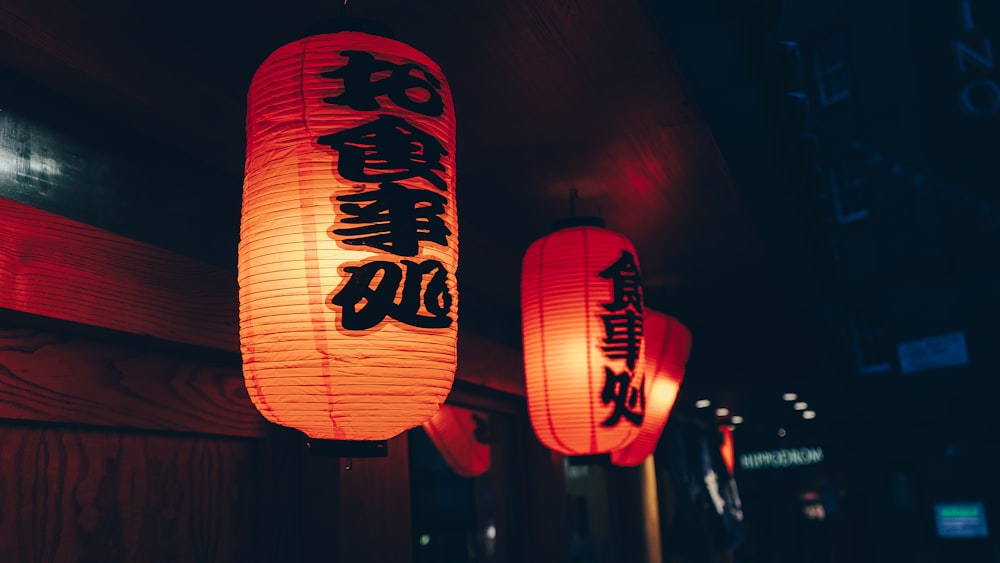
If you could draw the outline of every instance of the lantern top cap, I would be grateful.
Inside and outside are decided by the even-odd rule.
[[[361,18],[341,16],[319,21],[305,28],[303,37],[343,32],[358,32],[390,39],[395,39],[395,35],[389,26],[378,22]]]
[[[594,216],[572,216],[574,217],[563,218],[552,223],[551,228],[552,232],[568,228],[586,226],[602,228],[605,228],[605,222],[603,218]]]

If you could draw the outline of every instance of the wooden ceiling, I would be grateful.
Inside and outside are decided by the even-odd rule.
[[[608,226],[632,239],[640,256],[649,305],[677,316],[694,329],[696,358],[706,377],[766,371],[775,335],[761,337],[760,326],[783,325],[782,301],[747,213],[714,140],[655,21],[643,0],[510,0],[471,2],[464,0],[350,0],[346,13],[388,25],[398,37],[437,60],[451,83],[458,119],[458,196],[461,250],[459,279],[464,327],[516,344],[520,260],[529,243],[548,232],[550,223],[567,215],[570,188],[579,189],[578,213],[603,215]],[[302,0],[262,3],[225,0],[152,3],[104,0],[83,3],[70,0],[6,0],[0,7],[0,66],[147,137],[180,149],[234,179],[204,197],[238,201],[243,162],[245,94],[255,67],[277,46],[300,36],[307,27],[339,13],[339,3]],[[236,231],[219,235],[231,238],[234,257],[238,235]]]

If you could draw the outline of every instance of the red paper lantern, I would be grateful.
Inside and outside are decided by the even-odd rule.
[[[481,475],[490,468],[491,450],[489,443],[489,423],[487,414],[451,405],[443,405],[435,415],[423,424],[423,428],[450,467],[459,475],[472,478]]]
[[[643,346],[643,299],[639,264],[634,248],[627,238],[604,228],[599,220],[577,218],[571,226],[557,230],[532,244],[523,260],[521,305],[527,402],[533,428],[540,441],[549,448],[568,455],[587,455],[610,452],[627,444],[637,436],[644,417],[647,386],[642,374]]]
[[[639,434],[634,441],[623,448],[611,452],[611,463],[621,466],[637,466],[655,451],[679,391],[685,372],[685,368],[690,352],[692,340],[689,330],[675,318],[647,308],[645,313],[646,373],[653,381],[648,400],[646,414]]]
[[[734,475],[735,463],[735,450],[732,429],[727,426],[722,426],[718,429],[722,435],[722,442],[720,448],[721,456],[730,475]]]
[[[240,332],[245,381],[253,403],[268,420],[300,429],[311,438],[346,440],[383,440],[422,423],[435,413],[452,387],[456,362],[457,312],[457,221],[455,211],[455,116],[449,88],[438,66],[421,52],[394,40],[356,32],[342,32],[312,36],[278,48],[256,71],[248,96],[247,149],[239,256]]]

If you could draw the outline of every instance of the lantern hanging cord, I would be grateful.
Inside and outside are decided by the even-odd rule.
[[[346,15],[348,0],[343,0],[340,7],[340,16],[343,17]]]
[[[573,187],[570,190],[569,205],[570,217],[575,217],[575,207],[576,201],[579,197],[579,193],[577,188]]]

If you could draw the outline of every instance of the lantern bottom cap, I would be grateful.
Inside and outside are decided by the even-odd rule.
[[[587,466],[610,467],[612,466],[610,453],[600,453],[602,454],[582,455],[576,455],[566,456],[567,462],[570,466]]]
[[[371,458],[387,456],[387,440],[364,441],[360,440],[331,440],[311,438],[307,438],[305,442],[306,448],[314,455],[330,457],[353,458]]]

